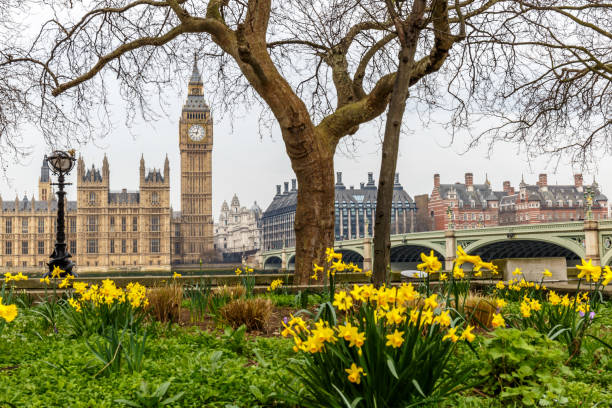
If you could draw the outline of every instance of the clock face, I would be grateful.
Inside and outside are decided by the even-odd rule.
[[[202,141],[205,135],[205,131],[203,127],[200,125],[192,125],[189,129],[188,133],[191,140],[197,142]]]

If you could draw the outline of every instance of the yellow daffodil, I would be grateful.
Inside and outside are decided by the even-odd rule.
[[[400,348],[404,341],[403,335],[404,333],[403,331],[399,331],[396,329],[393,333],[386,336],[387,339],[386,346],[390,346],[394,348]]]
[[[500,290],[502,290],[506,287],[505,286],[503,281],[499,281],[496,285],[496,288]]]
[[[516,276],[521,275],[522,275],[522,273],[521,269],[517,267],[512,273],[512,275]]]
[[[331,263],[334,259],[338,261],[341,261],[342,257],[342,255],[343,254],[334,252],[333,248],[327,248],[325,254],[326,252],[326,259],[327,263]]]
[[[413,287],[412,283],[407,284],[403,282],[397,290],[397,304],[404,304],[405,302],[409,302],[419,298],[419,294]]]
[[[406,319],[405,313],[406,309],[402,306],[398,306],[400,307],[394,307],[385,314],[386,320],[388,323],[393,324],[399,324],[405,321]]]
[[[554,291],[550,291],[548,294],[548,299],[550,303],[554,306],[555,306],[561,303],[561,299]]]
[[[60,278],[62,274],[66,273],[65,272],[65,271],[61,269],[58,265],[55,265],[52,271],[51,276],[53,278]]]
[[[520,306],[520,310],[523,317],[527,318],[531,317],[531,310],[530,303],[523,301]]]
[[[439,277],[440,281],[447,281],[448,279],[448,275],[445,273],[441,273]]]
[[[496,307],[501,310],[502,309],[506,306],[507,302],[503,299],[500,298],[496,299]]]
[[[587,262],[582,258],[582,265],[576,265],[576,268],[581,271],[578,275],[578,278],[586,278],[587,283],[592,279],[596,282],[598,281],[602,270],[601,266],[592,265],[592,261],[591,259]]]
[[[360,288],[360,296],[365,300],[370,299],[376,292],[376,290],[372,284],[368,284],[370,285],[362,285]]]
[[[335,294],[334,295],[334,300],[333,305],[337,307],[338,309],[342,311],[346,311],[350,309],[351,308],[353,304],[352,299],[349,295],[348,297],[346,291],[341,291]]]
[[[238,276],[242,274],[243,272],[239,267],[237,269],[236,267],[235,274]]]
[[[604,269],[604,274],[603,278],[602,283],[603,286],[607,286],[612,280],[612,270],[609,266],[605,266]]]
[[[450,316],[449,311],[442,311],[439,315],[434,318],[434,323],[438,323],[440,326],[445,327],[449,327],[451,323],[451,319]]]
[[[173,279],[176,279],[182,277],[182,274],[175,272],[173,274]]]
[[[369,270],[365,272],[364,273],[366,277],[370,277],[372,276],[372,272],[373,271]]]
[[[364,373],[363,368],[359,367],[354,363],[352,363],[351,368],[347,369],[344,370],[348,373],[348,377],[349,381],[353,383],[360,384],[361,379],[361,375],[366,376],[366,373]]]
[[[423,253],[421,253],[420,257],[423,262],[417,265],[417,269],[424,272],[428,273],[437,272],[441,269],[442,265],[432,249],[430,255],[428,256]]]
[[[437,294],[432,294],[432,295],[425,299],[424,307],[427,308],[435,309],[438,305],[437,301],[436,303]]]
[[[457,262],[456,262],[453,268],[453,278],[456,279],[463,279],[465,275],[464,271],[463,270]]]
[[[543,277],[552,277],[552,273],[547,269],[545,269],[543,273]]]
[[[442,339],[443,341],[450,340],[453,342],[453,343],[458,341],[460,339],[459,338],[456,334],[457,328],[455,327],[453,328],[449,328],[448,332],[447,333]]]
[[[50,284],[50,280],[48,276],[44,278],[41,278],[39,279],[40,283],[44,283],[48,285]]]
[[[561,300],[561,305],[565,307],[569,307],[571,303],[571,302],[569,298],[568,294],[565,294]]]
[[[77,312],[81,312],[81,307],[80,303],[73,298],[69,298],[68,301],[68,302]]]
[[[2,299],[0,296],[0,318],[4,319],[7,323],[11,322],[16,318],[18,314],[18,310],[16,305],[15,304],[7,305],[3,305],[2,303]]]
[[[272,292],[281,287],[282,287],[283,283],[282,279],[275,279],[277,280],[273,280],[270,285],[267,289],[267,291]]]
[[[493,316],[493,318],[491,323],[494,328],[501,327],[505,327],[505,321],[503,317],[500,313],[494,313]]]
[[[530,302],[530,308],[534,311],[540,311],[541,309],[541,305],[539,301],[535,299],[532,299]]]
[[[462,340],[468,340],[466,341],[471,342],[475,339],[475,335],[471,332],[474,328],[473,326],[469,325],[464,329],[459,339]]]
[[[13,280],[18,281],[24,280],[28,280],[29,279],[28,276],[24,275],[23,274],[22,272],[18,272],[13,278]]]

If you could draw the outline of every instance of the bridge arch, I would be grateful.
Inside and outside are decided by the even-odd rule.
[[[363,262],[364,258],[362,254],[358,250],[352,249],[343,248],[334,251],[342,254],[342,261],[348,264],[352,262],[357,265],[361,268],[363,267]]]
[[[281,269],[282,267],[282,259],[278,256],[274,256],[274,255],[265,259],[264,264],[264,269]]]
[[[287,261],[287,270],[295,270],[295,254],[294,254],[290,256]]]
[[[490,240],[480,240],[470,245],[466,248],[466,252],[473,255],[480,255],[483,260],[488,261],[493,259],[514,258],[562,257],[566,258],[568,266],[574,266],[584,255],[584,248],[577,244],[571,241],[556,237],[550,238],[530,237],[528,238],[502,238]]]
[[[601,259],[601,265],[604,266],[609,265],[607,266],[612,266],[612,251],[608,251]]]
[[[432,250],[440,262],[444,265],[444,257],[441,252],[428,246],[416,244],[400,244],[392,247],[390,253],[390,257],[391,269],[395,271],[408,270],[416,270],[417,265],[422,262],[421,257],[421,253],[430,254]]]

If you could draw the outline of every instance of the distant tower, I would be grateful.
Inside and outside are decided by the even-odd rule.
[[[38,196],[40,201],[45,201],[53,199],[53,194],[51,186],[50,175],[50,170],[48,164],[47,159],[45,158],[41,167],[41,174],[39,180],[39,191],[38,189],[39,194]]]
[[[188,96],[182,110],[181,118],[179,122],[179,144],[181,159],[181,217],[182,257],[184,263],[196,263],[213,250],[212,184],[212,165],[213,123],[209,108],[204,99],[203,92],[203,82],[197,66],[197,62],[194,58],[193,70],[188,86]]]

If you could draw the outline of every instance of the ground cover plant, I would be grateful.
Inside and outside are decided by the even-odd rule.
[[[487,296],[470,291],[469,280],[490,265],[460,250],[454,270],[436,275],[441,267],[432,256],[423,254],[420,268],[428,273],[421,284],[375,287],[368,285],[335,284],[335,274],[354,267],[342,263],[341,255],[329,249],[327,265],[315,266],[314,275],[326,284],[323,293],[305,291],[295,296],[286,282],[277,282],[259,295],[248,290],[249,280],[237,287],[212,287],[205,283],[183,287],[171,277],[166,286],[152,290],[133,284],[119,289],[111,279],[89,287],[69,278],[47,280],[50,297],[43,303],[26,301],[13,286],[16,274],[2,284],[0,306],[0,406],[33,407],[65,406],[78,407],[157,406],[182,407],[366,407],[425,406],[436,407],[609,406],[612,399],[612,307],[600,294],[609,282],[606,267],[600,271],[585,261],[584,288],[592,290],[586,298],[583,292],[568,295],[565,307],[548,288],[530,291],[543,282],[516,284],[522,296],[516,297],[517,290],[489,292]],[[271,327],[264,331],[248,324],[259,321],[249,304],[265,304]],[[173,308],[184,306],[176,324],[164,318],[163,305]],[[183,293],[182,301],[176,296],[160,296],[159,309],[151,307],[150,295],[158,289],[167,294]],[[575,322],[580,325],[573,338],[580,338],[579,353],[573,352],[576,343],[563,338]],[[431,276],[439,276],[444,284],[430,287]],[[462,271],[462,263],[473,262],[473,271]],[[524,317],[527,302],[532,316]],[[202,320],[215,324],[202,326]]]

